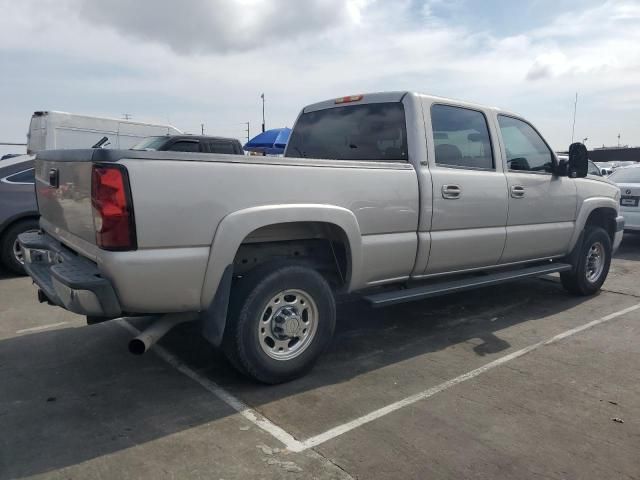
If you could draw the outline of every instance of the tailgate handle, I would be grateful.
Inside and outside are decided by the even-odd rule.
[[[59,170],[56,168],[51,168],[49,171],[49,183],[50,187],[54,188],[58,188],[59,186]]]

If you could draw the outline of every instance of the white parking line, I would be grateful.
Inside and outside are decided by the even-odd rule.
[[[283,444],[289,451],[299,452],[306,449],[301,442],[297,440],[290,434],[280,427],[276,425],[214,382],[196,372],[173,355],[161,346],[157,344],[151,349],[163,360],[183,374],[195,381],[222,401],[236,411],[246,419],[268,433]],[[116,321],[116,322],[134,335],[138,335],[141,332],[123,318]]]
[[[497,359],[483,366],[440,384],[424,391],[391,404],[369,413],[354,420],[333,428],[325,432],[310,438],[302,442],[303,450],[317,446],[363,425],[421,400],[428,398],[453,386],[475,377],[539,348],[556,342],[636,310],[640,309],[640,303],[631,307],[624,309],[588,323],[561,333],[551,338],[537,343]]]
[[[356,419],[330,429],[325,432],[303,441],[299,441],[286,431],[263,416],[214,382],[196,372],[162,347],[156,344],[152,349],[158,356],[182,373],[198,383],[248,420],[277,439],[291,452],[301,452],[319,445],[384,416],[424,399],[426,399],[465,381],[476,377],[501,365],[525,355],[544,346],[549,345],[576,334],[634,311],[640,309],[640,303],[566,331],[555,336],[518,350],[445,382],[371,412]],[[141,332],[125,320],[121,319],[116,322],[134,335],[138,335]]]
[[[45,325],[41,326],[28,328],[26,329],[19,330],[15,333],[17,334],[21,334],[41,331],[54,328],[57,327],[68,324],[69,322],[64,321],[58,323]]]

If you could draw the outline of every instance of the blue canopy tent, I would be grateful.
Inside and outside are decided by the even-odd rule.
[[[278,154],[283,154],[292,129],[286,128],[280,128],[278,129],[272,129],[261,133],[253,138],[243,146],[245,151],[277,155]]]

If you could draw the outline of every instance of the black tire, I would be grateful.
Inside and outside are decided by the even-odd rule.
[[[257,268],[236,282],[232,290],[229,312],[223,340],[223,349],[230,362],[242,373],[266,384],[275,384],[289,381],[304,375],[311,369],[332,338],[335,327],[335,302],[332,290],[323,276],[310,267],[298,264],[275,262]],[[300,291],[309,298],[317,314],[314,318],[315,332],[309,340],[301,341],[302,349],[293,359],[275,359],[264,351],[269,348],[267,341],[270,337],[262,338],[260,333],[276,324],[274,319],[264,324],[263,314],[273,300],[281,293],[290,290]],[[310,310],[306,312],[295,310],[294,326],[299,324],[302,333],[304,315],[311,315]],[[283,304],[279,310],[273,311],[270,317],[275,319],[282,308],[289,304]],[[296,345],[295,335],[290,342]],[[307,323],[312,319],[307,316]]]
[[[576,247],[576,251],[572,252],[573,264],[573,270],[561,273],[561,281],[564,288],[571,293],[576,295],[585,296],[592,295],[599,291],[607,277],[610,266],[612,255],[612,249],[611,240],[607,232],[601,227],[590,226],[585,229],[582,242]],[[590,272],[587,267],[588,263],[588,259],[592,252],[592,248],[598,245],[602,246],[602,267],[597,278],[590,278]]]
[[[14,245],[19,234],[32,230],[38,230],[39,226],[37,219],[25,219],[17,222],[10,226],[4,233],[0,242],[0,260],[3,266],[11,272],[20,275],[25,275],[23,264],[16,257],[14,253]]]

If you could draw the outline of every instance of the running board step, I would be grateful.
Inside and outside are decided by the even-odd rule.
[[[552,263],[548,264],[501,272],[475,277],[429,284],[411,288],[384,292],[368,295],[363,297],[375,307],[381,307],[406,302],[415,301],[438,296],[482,287],[495,285],[521,279],[572,270],[572,265],[564,263]]]

